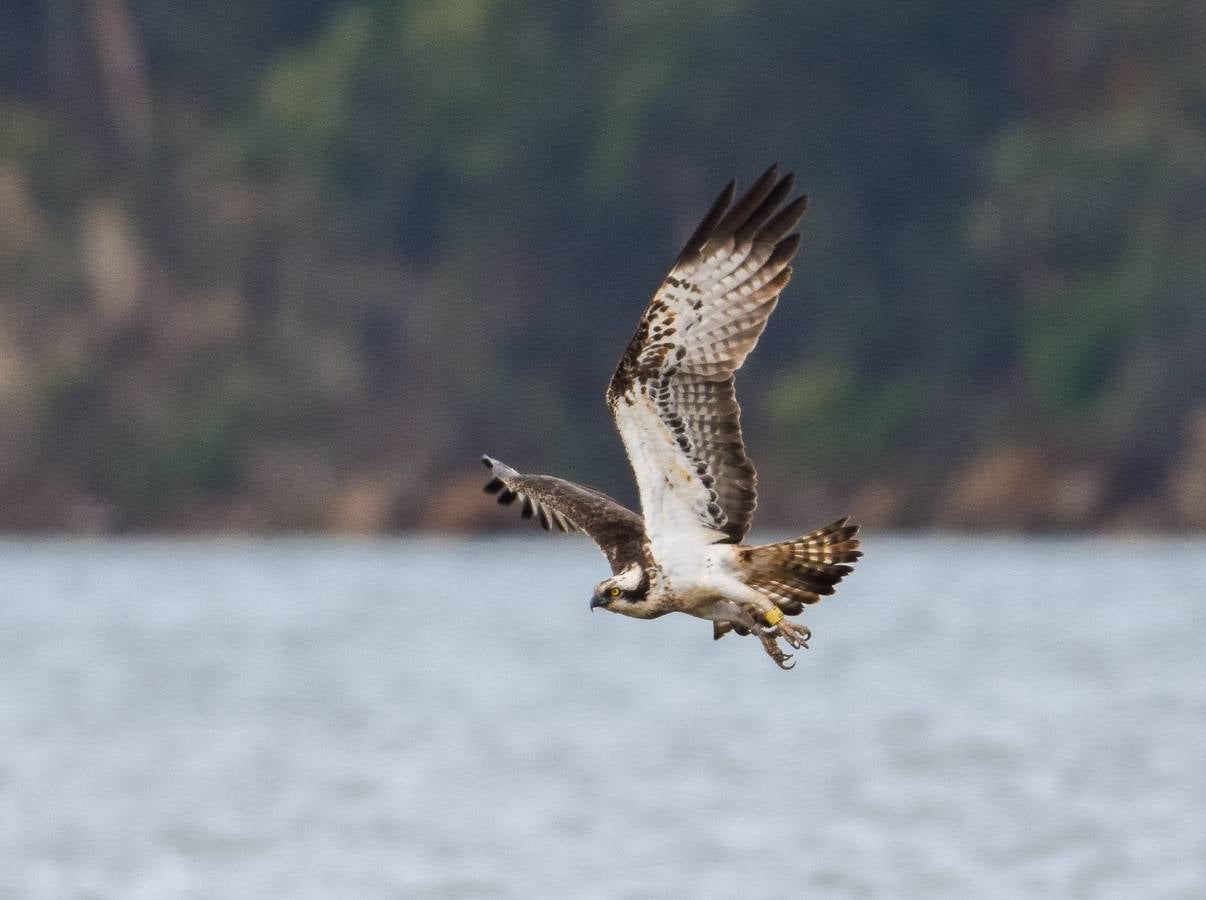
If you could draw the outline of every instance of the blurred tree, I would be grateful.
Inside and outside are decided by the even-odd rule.
[[[1052,449],[1052,469],[1091,463],[1118,510],[1161,491],[1202,397],[1206,86],[1198,57],[1206,22],[1197,4],[1014,0],[996,4],[734,1],[565,5],[498,0],[351,0],[161,4],[135,0],[41,0],[0,8],[0,348],[12,362],[0,368],[0,422],[10,463],[0,480],[0,520],[13,526],[69,524],[75,506],[110,508],[116,524],[275,527],[351,522],[390,528],[424,523],[483,448],[532,468],[553,468],[632,498],[621,452],[600,398],[612,366],[679,243],[728,177],[753,178],[774,159],[795,170],[812,200],[795,282],[741,379],[753,456],[776,491],[763,497],[769,515],[866,484],[905,501],[880,503],[885,519],[915,522],[942,515],[942,498],[1002,447],[1036,442]]]
[[[1021,41],[1022,61],[1041,67],[1041,77],[1027,77],[1027,105],[987,146],[989,184],[979,203],[975,243],[1000,272],[1001,298],[1020,310],[1010,337],[1017,349],[1018,402],[1030,431],[1054,437],[1084,455],[1103,455],[1116,461],[1113,489],[1120,504],[1158,494],[1165,469],[1177,458],[1187,418],[1206,393],[1206,375],[1199,362],[1206,351],[1206,289],[1202,280],[1206,227],[1206,86],[1198,59],[1206,34],[1206,16],[1197,4],[1116,4],[1069,3],[1029,27]]]

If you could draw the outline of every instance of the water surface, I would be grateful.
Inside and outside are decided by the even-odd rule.
[[[869,537],[867,558],[839,594],[806,613],[815,637],[793,672],[779,672],[752,638],[710,639],[710,624],[678,615],[647,623],[587,610],[592,585],[607,573],[600,554],[579,538],[496,540],[114,542],[0,542],[0,896],[17,898],[770,897],[1199,897],[1206,877],[1206,543],[1199,541],[1048,540]]]

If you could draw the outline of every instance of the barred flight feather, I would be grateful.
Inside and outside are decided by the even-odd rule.
[[[775,602],[788,615],[798,614],[802,606],[818,602],[821,597],[833,594],[838,583],[853,571],[852,566],[862,555],[857,537],[858,526],[848,524],[848,518],[843,518],[806,535],[784,542],[746,548],[741,551],[741,560],[747,568],[746,583]]]
[[[650,303],[610,383],[607,398],[636,476],[647,530],[653,543],[697,529],[701,541],[739,543],[748,531],[756,503],[756,472],[745,451],[733,376],[758,341],[791,273],[789,264],[800,244],[799,234],[787,235],[803,214],[807,202],[803,196],[782,206],[795,184],[791,174],[781,177],[773,166],[734,204],[734,185],[727,186],[692,237]]]

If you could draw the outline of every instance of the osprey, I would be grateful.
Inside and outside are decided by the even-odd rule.
[[[792,231],[804,213],[807,198],[801,196],[783,205],[795,182],[772,167],[734,204],[735,183],[726,186],[686,245],[647,308],[611,380],[606,396],[636,478],[643,517],[596,490],[551,476],[522,474],[487,455],[483,461],[493,474],[485,489],[505,505],[521,500],[523,518],[537,517],[544,528],[585,532],[601,547],[613,574],[596,586],[589,606],[645,620],[678,611],[712,621],[715,640],[730,632],[756,635],[771,658],[785,670],[792,655],[779,646],[780,638],[793,649],[806,648],[810,630],[789,618],[833,591],[861,555],[856,527],[845,518],[793,540],[758,546],[743,545],[756,503],[756,475],[743,444],[733,377],[757,342],[792,272],[789,264],[801,241]]]

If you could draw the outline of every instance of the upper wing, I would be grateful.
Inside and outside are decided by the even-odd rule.
[[[739,542],[748,531],[756,501],[756,473],[744,450],[733,376],[755,345],[792,272],[789,263],[801,242],[798,234],[787,235],[803,214],[807,198],[799,197],[780,208],[795,183],[790,174],[780,178],[773,166],[732,207],[734,184],[729,183],[687,244],[648,307],[609,385],[607,399],[629,456],[638,485],[646,527],[654,543],[671,534],[692,533],[705,542]]]
[[[555,477],[539,475],[524,475],[485,455],[482,462],[492,470],[493,477],[485,487],[486,492],[499,494],[498,502],[505,506],[519,499],[522,503],[522,517],[529,518],[536,515],[545,531],[555,527],[564,532],[584,531],[599,545],[610,563],[613,574],[617,574],[635,561],[647,567],[646,535],[641,517],[599,491]]]

